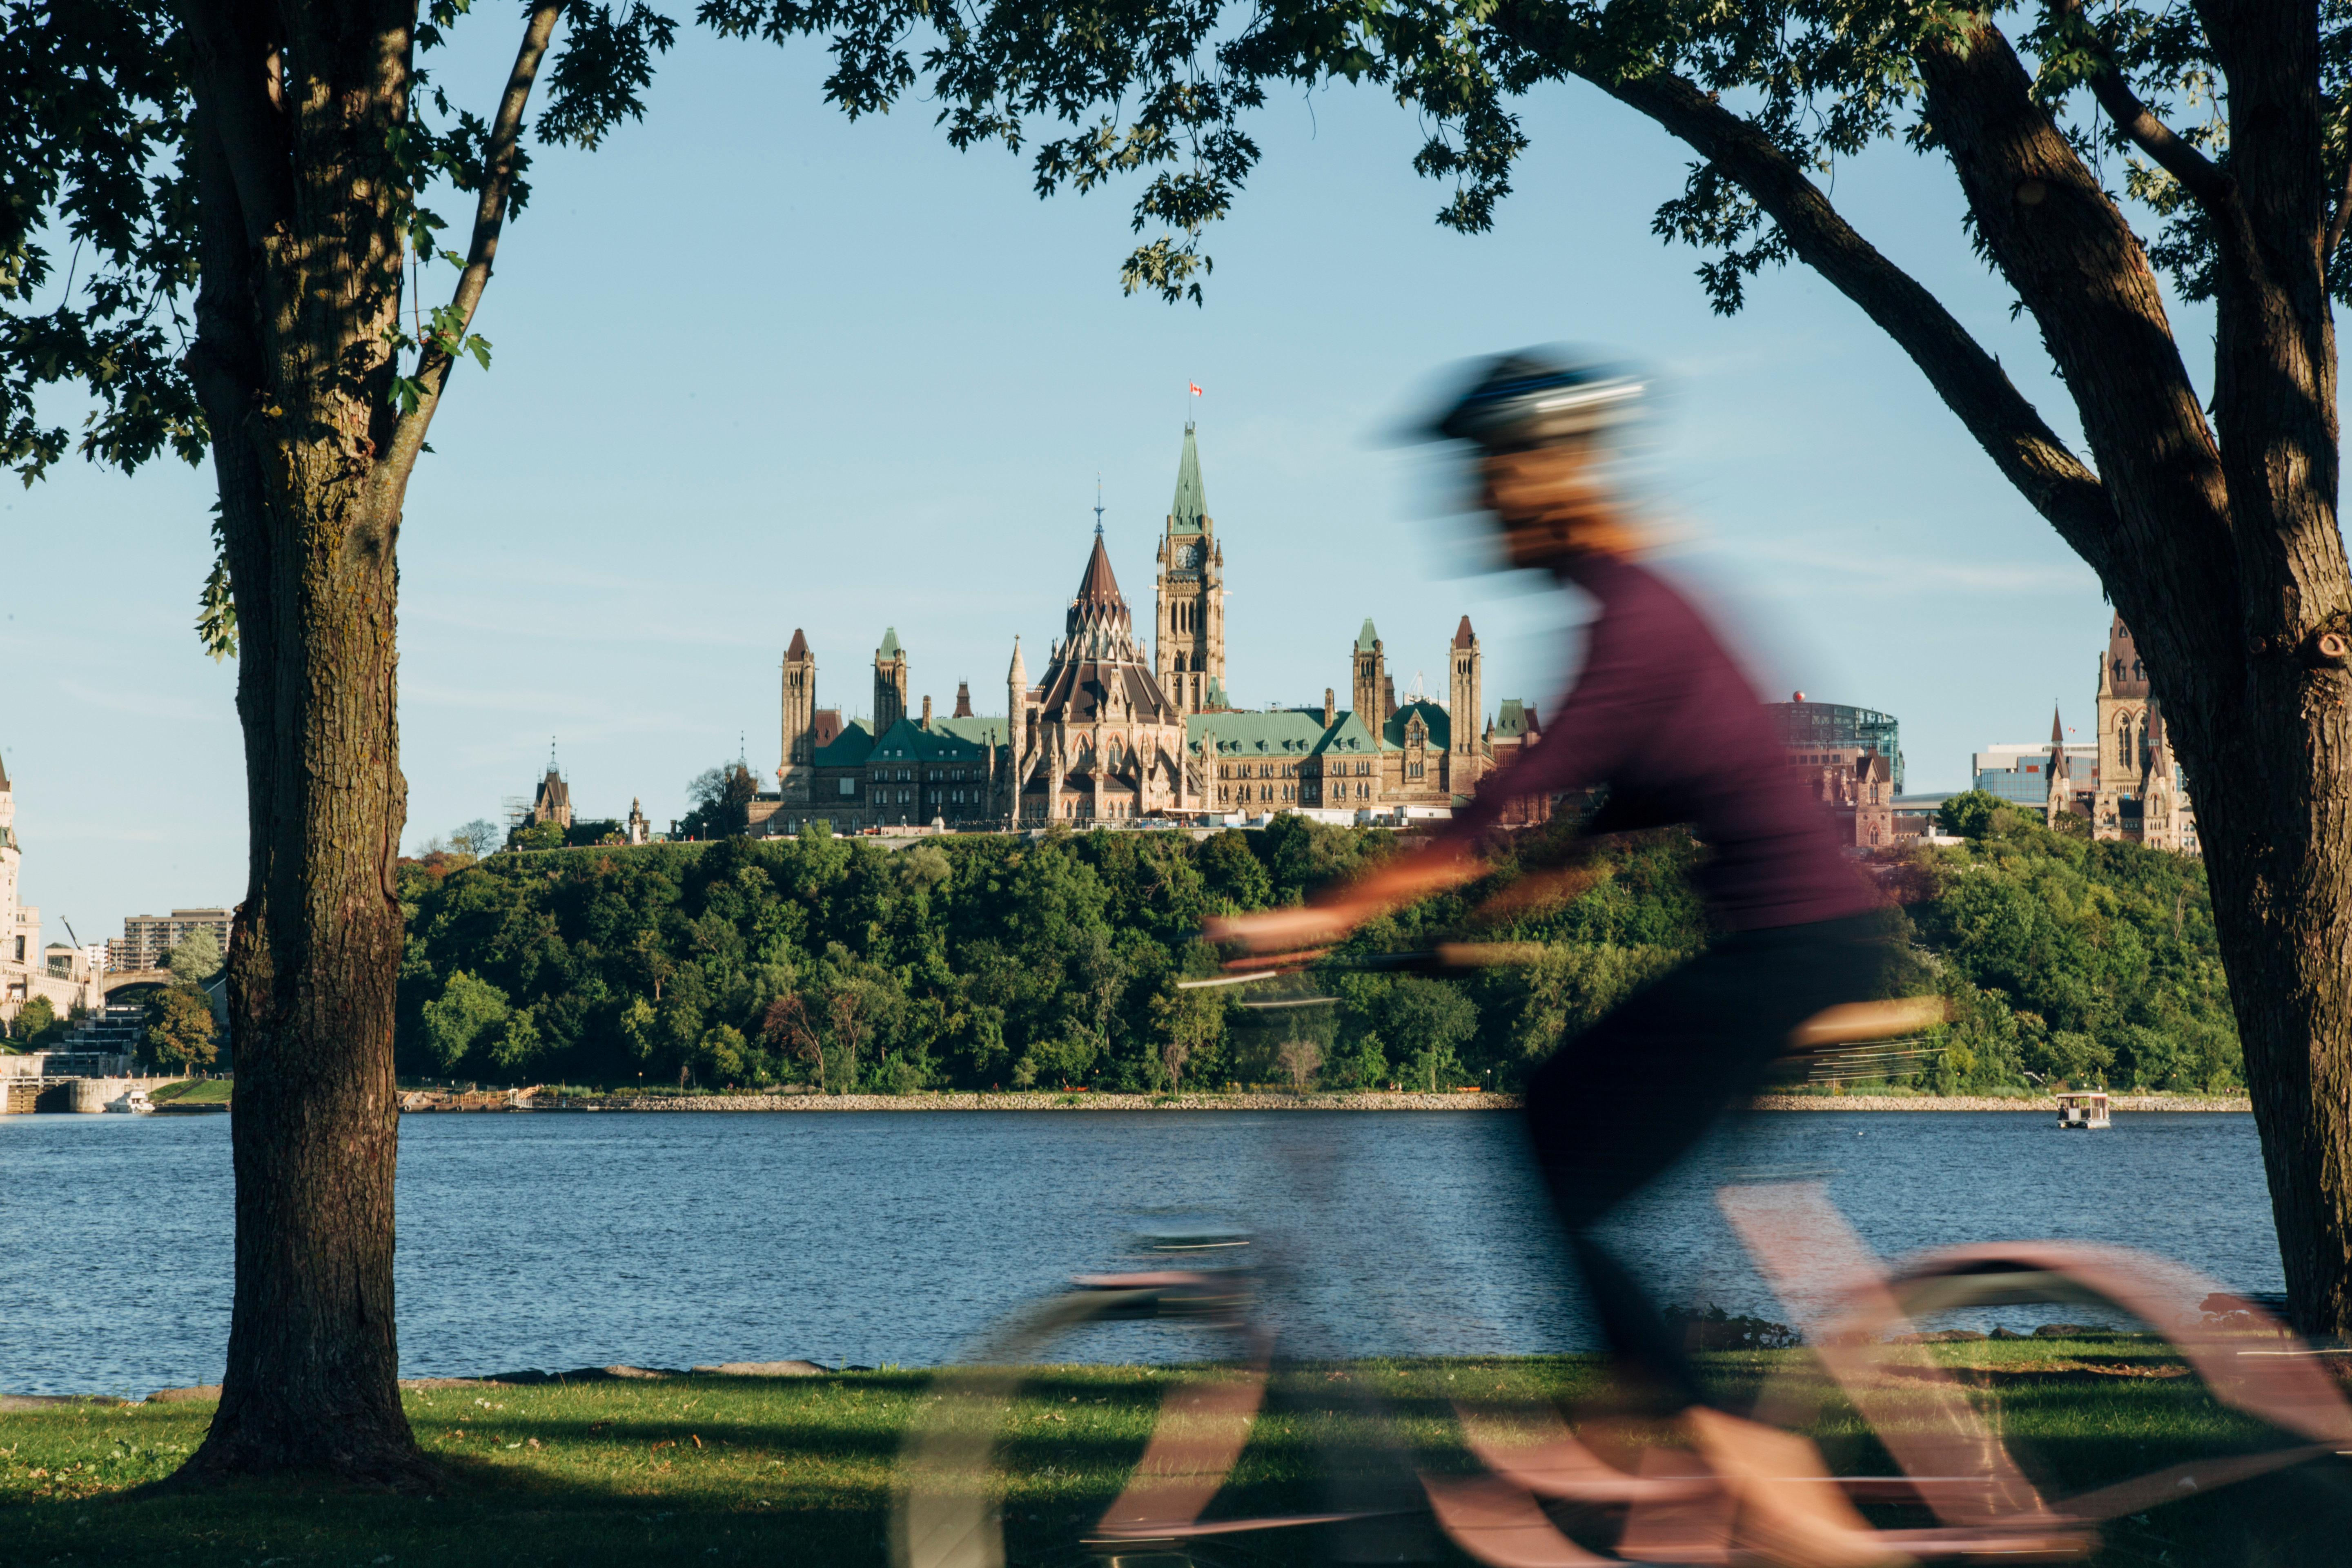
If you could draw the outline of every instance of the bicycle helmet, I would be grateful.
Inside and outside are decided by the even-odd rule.
[[[1488,362],[1471,388],[1428,426],[1429,433],[1440,437],[1468,440],[1489,449],[1521,447],[1598,433],[1630,421],[1645,391],[1643,380],[1626,367],[1596,360],[1572,360],[1548,350],[1531,349],[1496,356]]]

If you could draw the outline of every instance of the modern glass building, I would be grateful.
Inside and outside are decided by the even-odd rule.
[[[1973,787],[2009,803],[2040,809],[2047,803],[2049,782],[2044,763],[2026,762],[2016,768],[1979,768],[1974,774]]]
[[[1782,743],[1792,751],[1849,749],[1874,752],[1888,762],[1895,795],[1904,793],[1905,772],[1896,719],[1880,711],[1843,705],[1800,700],[1765,705],[1778,727]]]

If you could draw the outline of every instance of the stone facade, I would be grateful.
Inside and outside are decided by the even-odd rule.
[[[54,963],[40,941],[41,921],[38,909],[20,902],[22,852],[15,823],[13,784],[0,763],[0,1022],[13,1022],[17,1013],[36,996],[47,997],[58,1018],[68,1017],[77,1006],[95,1013],[102,1006],[101,967],[91,960],[92,950],[64,948]]]
[[[567,830],[572,825],[573,814],[567,784],[551,760],[548,769],[537,786],[529,819],[535,826],[551,822]]]
[[[815,663],[803,630],[795,627],[782,666],[782,713],[779,779],[781,799],[784,804],[803,805],[809,803],[814,777],[814,756],[818,742],[815,734]]]
[[[1496,718],[1487,724],[1485,739],[1488,772],[1498,772],[1515,763],[1526,751],[1540,739],[1541,729],[1536,706],[1509,698],[1500,702]],[[1506,807],[1500,820],[1507,826],[1537,826],[1550,821],[1556,803],[1550,796],[1536,796],[1515,801]]]
[[[892,628],[875,653],[874,720],[842,724],[839,710],[816,708],[815,658],[803,633],[796,629],[783,658],[778,790],[753,803],[754,833],[790,833],[820,820],[841,831],[905,826],[995,827],[1111,823],[1172,815],[1255,816],[1288,808],[1327,814],[1445,813],[1467,797],[1496,763],[1494,737],[1483,711],[1483,649],[1466,616],[1448,643],[1445,700],[1415,695],[1401,704],[1376,628],[1367,620],[1350,655],[1351,708],[1342,710],[1328,688],[1321,707],[1236,712],[1226,697],[1226,596],[1222,543],[1206,506],[1195,429],[1187,424],[1172,501],[1157,547],[1152,633],[1147,652],[1114,574],[1100,522],[1063,626],[1034,684],[1018,637],[1006,672],[1006,716],[974,716],[967,683],[959,683],[953,716],[935,719],[929,697],[910,718],[910,656]],[[1531,712],[1514,703],[1502,747],[1513,755],[1535,738]],[[1533,803],[1513,820],[1543,821],[1549,803]]]
[[[1187,788],[1186,713],[1166,692],[1133,634],[1130,609],[1120,595],[1099,528],[1077,591],[1066,606],[1064,637],[1052,646],[1042,680],[1036,688],[1022,689],[1023,667],[1017,639],[1008,679],[1012,743],[1007,799],[1014,820],[1023,824],[1115,822],[1198,807]]]
[[[886,628],[884,640],[875,652],[871,729],[877,735],[887,731],[908,713],[908,659],[893,628]]]
[[[2179,770],[2166,739],[2164,716],[2131,634],[2117,614],[2112,618],[2107,648],[2100,658],[2095,702],[2099,758],[2088,806],[2095,838],[2135,840],[2174,852],[2196,853],[2198,845],[2193,808],[2179,783]]]

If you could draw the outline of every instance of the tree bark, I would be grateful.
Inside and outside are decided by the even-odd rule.
[[[191,152],[204,248],[197,337],[187,361],[211,426],[222,530],[240,637],[237,704],[247,748],[251,871],[233,928],[227,972],[236,1056],[236,1287],[222,1405],[185,1476],[313,1469],[396,1485],[429,1481],[433,1473],[409,1430],[398,1391],[393,1264],[397,1113],[392,1060],[394,990],[403,929],[392,876],[405,811],[395,722],[395,560],[401,487],[379,484],[377,452],[391,433],[390,389],[401,269],[400,179],[387,151],[405,112],[413,10],[399,4],[278,7],[199,0],[186,18],[195,107]]]
[[[2319,251],[2328,217],[2318,155],[2315,28],[2306,12],[2300,30],[2209,19],[2209,35],[2230,74],[2233,152],[2228,179],[2198,183],[2220,240],[2213,425],[2208,426],[2166,322],[2157,282],[2125,220],[2027,89],[2026,72],[1990,26],[1921,54],[1931,121],[1953,161],[1989,250],[2032,312],[2076,404],[2116,517],[2101,578],[2140,645],[2196,807],[2294,1318],[2305,1332],[2352,1333],[2352,777],[2351,686],[2340,659],[2320,654],[2321,635],[2352,629],[2352,585],[2336,516],[2335,352]],[[2293,7],[2268,7],[2263,16],[2293,23]],[[2040,182],[2039,200],[2020,201],[2026,181]]]

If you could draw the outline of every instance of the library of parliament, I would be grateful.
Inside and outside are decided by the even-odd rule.
[[[912,707],[909,652],[891,627],[873,653],[871,719],[844,721],[841,707],[819,707],[816,654],[797,629],[782,661],[781,758],[774,791],[759,795],[751,809],[754,834],[786,835],[820,819],[835,830],[935,825],[969,829],[1112,823],[1146,817],[1205,820],[1297,810],[1336,821],[1445,811],[1467,796],[1481,777],[1536,739],[1534,707],[1510,700],[1489,720],[1483,710],[1481,647],[1465,615],[1449,642],[1445,702],[1412,693],[1400,702],[1382,641],[1369,619],[1348,647],[1347,705],[1328,687],[1319,705],[1243,711],[1227,702],[1225,561],[1215,522],[1207,509],[1193,426],[1188,422],[1157,563],[1148,648],[1113,573],[1099,523],[1057,637],[1043,647],[1035,681],[1019,637],[1013,644],[1002,713],[975,714],[968,683],[960,683],[953,712],[939,714],[928,695]]]

